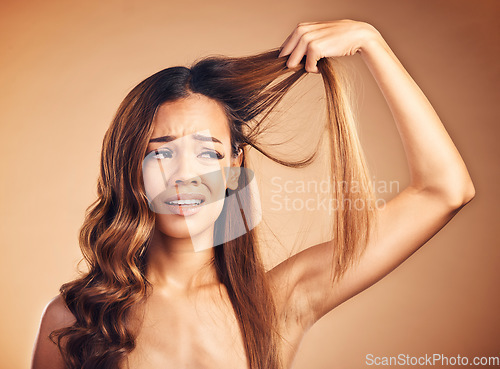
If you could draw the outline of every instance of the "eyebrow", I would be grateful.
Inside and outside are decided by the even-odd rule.
[[[201,141],[210,142],[214,142],[222,144],[222,142],[216,138],[211,136],[206,136],[198,134],[193,134],[193,139]],[[162,136],[154,138],[149,141],[150,143],[157,142],[169,142],[174,140],[178,138],[175,136],[169,135],[165,135],[167,136]]]

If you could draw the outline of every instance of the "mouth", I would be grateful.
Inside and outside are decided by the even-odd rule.
[[[193,200],[178,200],[168,201],[165,203],[169,205],[186,206],[197,206],[204,202],[204,201],[199,199],[197,200]]]
[[[186,193],[184,194],[178,194],[167,198],[164,202],[172,213],[183,216],[187,216],[192,215],[196,213],[201,209],[201,205],[205,202],[205,196],[201,194],[195,193]]]

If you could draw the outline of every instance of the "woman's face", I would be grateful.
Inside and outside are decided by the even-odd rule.
[[[191,238],[204,232],[213,232],[213,226],[223,207],[226,188],[234,188],[237,184],[237,176],[239,172],[233,169],[241,165],[242,153],[235,159],[231,154],[230,134],[227,117],[218,102],[201,94],[193,94],[189,97],[162,104],[158,109],[153,121],[154,129],[147,150],[147,154],[143,162],[143,175],[146,192],[151,208],[156,214],[156,228],[167,236],[175,238]]]

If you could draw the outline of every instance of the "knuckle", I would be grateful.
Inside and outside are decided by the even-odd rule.
[[[310,44],[308,43],[314,42],[313,37],[314,36],[310,33],[304,33],[301,38],[301,41]]]
[[[312,40],[312,41],[308,43],[308,51],[317,52],[318,52],[320,48],[320,44],[318,40]]]
[[[296,30],[299,34],[303,34],[306,33],[307,29],[307,24],[303,23],[299,23],[296,28]]]

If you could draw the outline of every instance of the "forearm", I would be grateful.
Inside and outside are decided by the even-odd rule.
[[[458,151],[433,108],[423,93],[407,72],[384,40],[377,31],[368,32],[365,40],[358,51],[375,79],[383,94],[392,113],[404,147],[410,172],[411,181],[410,186],[418,190],[430,191],[439,195],[451,202],[459,204],[464,203],[474,196],[474,188],[466,167]]]

